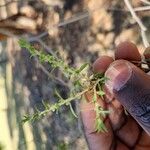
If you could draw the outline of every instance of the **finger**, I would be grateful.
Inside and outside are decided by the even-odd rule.
[[[117,141],[115,150],[129,150],[129,149],[125,144],[118,140]]]
[[[150,59],[150,47],[147,47],[145,50],[143,55],[144,55],[146,59]]]
[[[139,126],[138,125],[134,119],[128,116],[125,124],[118,130],[116,132],[117,137],[126,145],[130,147],[131,148],[133,148],[133,145],[134,147],[139,138],[140,132]]]
[[[96,117],[95,108],[94,104],[90,103],[93,94],[92,93],[88,93],[84,96],[86,96],[86,100],[89,102],[83,101],[82,101],[80,106],[81,110],[81,114],[84,130],[88,145],[90,150],[99,150],[99,148],[102,148],[103,150],[107,150],[111,148],[113,144],[112,142],[113,138],[113,133],[108,119],[106,118],[103,119],[103,123],[104,122],[106,127],[108,131],[106,132],[97,132],[95,129],[95,121]],[[102,108],[103,107],[105,110],[105,103],[100,98],[98,101]]]
[[[128,41],[126,41],[121,43],[116,47],[115,56],[115,60],[122,59],[124,59],[130,61],[139,61],[141,60],[141,56],[135,44],[132,43]]]
[[[93,71],[96,73],[104,73],[111,63],[114,61],[112,57],[106,56],[102,56],[96,60],[93,64]]]
[[[123,108],[120,103],[121,102],[119,102],[115,100],[112,103],[108,104],[108,108],[111,112],[109,116],[110,122],[113,129],[114,130],[119,129],[121,125],[122,125],[125,120],[125,116]],[[95,72],[104,73],[112,62],[113,62],[113,59],[111,57],[107,56],[103,56],[99,58],[94,62],[93,67],[93,69]],[[105,99],[108,103],[112,101],[113,99],[113,95],[107,90],[108,89],[104,87],[105,95]]]
[[[103,73],[101,74],[105,73],[105,72],[111,63],[114,61],[112,57],[106,56],[102,56],[98,58],[93,64],[93,71],[96,73]],[[107,92],[107,88],[106,90],[104,86],[105,95],[107,96],[106,100],[107,98],[107,101],[109,101],[113,98],[111,94],[110,94],[108,90]]]
[[[121,102],[121,103],[135,119],[149,135],[150,133],[150,85],[150,77],[137,67],[131,63],[127,61],[123,60],[118,60],[114,62],[113,62],[111,66],[108,69],[105,74],[107,78],[109,78],[110,79],[106,81],[106,85],[108,89],[114,93],[117,100]]]
[[[99,148],[102,148],[103,150],[107,150],[111,148],[113,144],[112,142],[114,137],[113,138],[113,134],[109,121],[107,120],[105,120],[105,125],[108,131],[106,132],[97,132],[94,130],[92,129],[94,129],[95,119],[95,113],[91,111],[86,111],[85,113],[85,111],[81,113],[84,127],[85,136],[90,150],[99,150]]]
[[[80,105],[81,115],[84,127],[85,127],[85,131],[89,133],[91,133],[95,132],[95,122],[96,116],[95,111],[95,107],[94,103],[91,103],[93,98],[93,93],[92,91],[88,91],[83,97],[81,102]],[[104,101],[102,101],[98,96],[97,100],[100,106],[104,109],[106,109],[106,105]],[[104,122],[104,120],[106,118],[102,118]]]
[[[105,121],[105,125],[107,129],[107,132],[101,132],[91,131],[93,130],[93,126],[95,121],[95,114],[92,112],[85,112],[87,113],[86,115],[82,113],[83,123],[84,124],[85,136],[87,140],[88,145],[90,150],[99,150],[99,148],[103,148],[101,149],[106,150],[111,149],[111,148],[113,145],[113,133],[108,119],[106,120]]]
[[[85,96],[85,100],[82,100],[80,105],[81,111],[81,115],[84,129],[86,138],[88,143],[91,150],[98,150],[101,146],[105,150],[105,148],[108,149],[110,149],[111,145],[112,145],[113,133],[110,125],[108,121],[105,122],[104,118],[103,120],[108,131],[107,133],[97,132],[95,132],[95,123],[96,115],[94,110],[95,106],[91,103],[93,97],[93,93],[90,92],[90,91],[83,96]],[[106,56],[102,56],[96,60],[93,64],[93,71],[96,73],[104,73],[108,67],[113,61],[114,60],[110,57]],[[104,109],[106,108],[106,106],[105,102],[100,99],[98,101],[101,107]],[[107,140],[105,140],[106,138],[107,136]]]
[[[150,148],[150,135],[149,137],[147,133],[143,131],[141,135],[141,138],[140,138],[138,143],[137,144],[135,148],[135,150],[144,150],[142,149],[146,150],[149,150]]]
[[[147,48],[146,48],[143,55],[144,55],[145,59],[148,64],[148,65],[150,69],[150,47],[149,47]]]
[[[123,124],[124,124],[126,120],[126,116],[125,115],[123,106],[120,104],[120,102],[115,99],[110,103],[108,105],[108,109],[109,109],[111,113],[110,112],[109,117],[111,124],[111,125],[114,131],[119,130]]]

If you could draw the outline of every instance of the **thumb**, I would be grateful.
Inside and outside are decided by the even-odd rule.
[[[115,97],[127,110],[141,126],[150,136],[150,76],[149,76],[137,67],[131,63],[125,60],[118,60],[114,62],[113,62],[106,72],[105,74],[108,79],[106,83],[106,87],[113,93]]]

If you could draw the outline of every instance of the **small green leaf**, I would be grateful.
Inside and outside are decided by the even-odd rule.
[[[42,103],[45,108],[45,109],[49,109],[50,107],[50,106],[46,101],[45,103],[42,99]]]
[[[95,73],[93,76],[93,80],[96,80],[104,77],[104,74],[100,73]]]
[[[88,65],[89,67],[89,63],[84,63],[86,64],[81,65],[79,69],[75,71],[77,72],[75,73],[81,73]]]
[[[23,48],[25,48],[27,45],[27,43],[25,39],[19,39],[19,45]]]
[[[96,119],[95,130],[98,132],[108,132],[108,131],[103,121],[99,118]]]
[[[30,120],[30,117],[28,115],[24,115],[22,121],[21,121],[23,124]]]
[[[75,80],[74,85],[75,86],[80,86],[78,87],[82,86],[80,81],[79,80]]]
[[[72,107],[71,103],[70,102],[69,106],[72,113],[74,117],[78,118],[78,117]]]
[[[96,93],[100,96],[104,96],[105,94],[105,92],[103,91],[99,91]]]
[[[57,97],[61,100],[63,100],[62,96],[61,96],[57,90],[55,88],[55,93]]]
[[[95,89],[94,90],[93,99],[93,103],[96,103],[97,99],[97,93]]]

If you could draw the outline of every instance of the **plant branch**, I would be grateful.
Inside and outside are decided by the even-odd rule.
[[[37,58],[34,59],[37,61],[38,65],[45,74],[49,77],[57,81],[63,85],[69,88],[69,85],[65,82],[59,78],[54,76],[48,72],[46,68],[41,64]]]
[[[148,5],[150,5],[150,1],[146,0],[139,0]]]
[[[136,14],[130,2],[128,1],[130,0],[124,0],[124,1],[132,16],[135,21],[136,21],[140,28],[141,32],[142,40],[145,47],[148,47],[149,45],[149,44],[146,34],[147,29],[140,19]]]
[[[44,31],[46,32],[42,32],[41,34],[31,37],[28,38],[28,41],[31,42],[37,41],[37,40],[42,38],[48,35],[48,32]]]
[[[148,11],[146,10],[150,11],[150,6],[145,6],[141,7],[138,7],[134,8],[135,13],[136,12],[141,11]]]
[[[25,115],[22,121],[24,123],[28,121],[31,121],[32,122],[39,119],[43,117],[49,113],[51,112],[55,112],[59,110],[60,107],[65,105],[69,105],[71,101],[76,100],[74,99],[79,99],[82,95],[88,91],[88,89],[85,90],[81,92],[76,94],[75,96],[67,98],[68,99],[60,99],[58,103],[52,104],[54,105],[47,104],[43,102],[43,104],[45,108],[45,110],[40,112],[37,108],[36,111],[33,115],[30,116],[26,115]]]

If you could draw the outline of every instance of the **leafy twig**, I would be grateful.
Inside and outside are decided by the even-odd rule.
[[[34,114],[30,115],[25,115],[22,122],[31,121],[39,120],[41,118],[47,115],[48,113],[53,112],[57,112],[60,108],[62,106],[69,106],[72,113],[75,117],[77,117],[71,105],[72,100],[80,99],[82,95],[83,95],[88,91],[93,90],[94,92],[93,96],[93,100],[92,102],[95,106],[94,110],[96,114],[95,123],[95,130],[99,132],[99,131],[106,132],[107,130],[103,121],[104,117],[110,112],[108,111],[103,109],[100,105],[98,101],[98,94],[103,100],[103,95],[105,94],[102,89],[102,87],[107,79],[102,75],[100,74],[94,74],[89,77],[88,78],[88,74],[83,71],[88,67],[88,63],[86,63],[82,65],[77,69],[69,66],[63,61],[59,58],[49,54],[45,54],[44,52],[37,50],[27,42],[23,39],[19,41],[19,43],[22,48],[26,48],[30,52],[31,56],[35,56],[38,57],[41,62],[45,62],[49,63],[52,67],[53,68],[59,68],[68,80],[71,80],[73,86],[70,91],[69,97],[67,99],[63,99],[57,91],[55,92],[58,98],[58,102],[51,105],[43,102],[44,109],[45,110],[41,111],[36,108],[36,110]]]
[[[79,93],[75,96],[74,97],[70,97],[67,99],[63,99],[61,98],[58,103],[56,103],[52,105],[48,104],[49,103],[45,103],[43,102],[44,109],[45,107],[44,111],[40,112],[37,108],[36,111],[36,112],[30,116],[31,115],[25,115],[22,121],[24,123],[28,121],[32,122],[36,120],[40,119],[46,115],[51,112],[55,112],[59,110],[61,106],[68,105],[70,105],[70,102],[77,98],[79,98],[86,92],[88,91],[86,90],[83,91]]]

